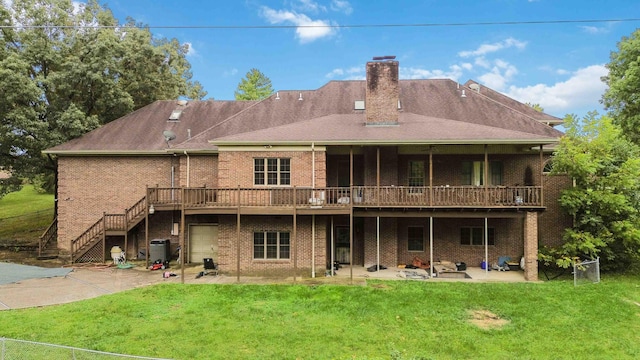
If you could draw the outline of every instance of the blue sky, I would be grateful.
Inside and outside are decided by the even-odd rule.
[[[177,39],[192,46],[188,58],[192,66],[193,78],[202,83],[209,96],[219,100],[233,99],[237,84],[250,68],[257,68],[270,78],[275,90],[299,90],[316,89],[331,80],[364,79],[365,63],[374,56],[395,55],[400,64],[400,78],[451,78],[462,83],[472,79],[524,102],[539,103],[551,114],[562,118],[567,112],[582,116],[592,109],[603,113],[599,100],[606,87],[599,78],[607,73],[604,65],[620,40],[640,27],[640,21],[596,22],[504,25],[356,27],[326,28],[301,28],[305,25],[375,25],[443,24],[624,19],[640,17],[640,1],[603,0],[414,0],[240,0],[236,1],[152,0],[106,0],[105,3],[122,22],[129,16],[152,27],[152,32],[158,36]],[[166,26],[198,26],[202,28],[163,28]],[[246,28],[272,26],[288,26],[288,28]],[[224,26],[245,28],[211,28]]]

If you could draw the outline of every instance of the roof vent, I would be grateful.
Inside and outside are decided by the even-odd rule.
[[[276,92],[276,95],[275,100],[280,100],[279,93],[280,92]]]
[[[354,103],[354,110],[365,110],[365,101],[363,100],[356,100]]]
[[[480,85],[475,83],[473,83],[469,85],[469,88],[477,92],[478,93],[480,93]]]
[[[463,88],[461,95],[462,98],[466,98],[467,97],[465,93],[465,91]]]
[[[303,99],[303,97],[301,91],[299,94],[299,99],[297,100],[302,101]]]
[[[170,121],[178,121],[182,113],[182,109],[175,109],[177,110],[173,110],[169,118]]]
[[[178,100],[177,103],[177,105],[182,106],[186,106],[188,102],[187,100]]]

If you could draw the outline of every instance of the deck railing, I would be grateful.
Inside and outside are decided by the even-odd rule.
[[[536,186],[439,186],[427,187],[385,186],[356,186],[348,187],[301,188],[297,187],[253,188],[148,188],[149,204],[181,206],[183,195],[185,208],[246,207],[347,207],[351,206],[358,207],[527,207],[542,207],[542,187]]]

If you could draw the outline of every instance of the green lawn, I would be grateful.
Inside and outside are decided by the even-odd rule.
[[[571,281],[554,281],[542,283],[485,283],[386,281],[369,281],[367,286],[317,285],[204,285],[162,284],[70,304],[35,309],[0,311],[0,336],[122,353],[180,359],[542,359],[640,359],[640,284],[632,277],[605,277],[602,283],[574,287]],[[487,311],[494,315],[485,320],[489,323],[501,320],[506,323],[494,328],[484,329],[470,322],[472,311]]]
[[[39,193],[30,185],[25,185],[21,191],[8,194],[0,200],[0,244],[14,243],[29,244],[37,244],[38,238],[53,220],[54,206],[54,196],[51,194],[45,194]]]

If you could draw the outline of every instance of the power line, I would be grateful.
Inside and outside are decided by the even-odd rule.
[[[633,22],[640,21],[640,18],[626,18],[622,19],[591,19],[569,20],[544,20],[522,21],[479,22],[441,23],[390,24],[360,24],[340,25],[334,24],[312,25],[153,25],[135,26],[139,27],[153,29],[287,29],[310,28],[379,28],[402,27],[452,27],[475,26],[512,25],[532,25],[555,24],[597,23],[620,22]],[[0,25],[0,29],[7,28],[27,28],[31,29],[48,28],[54,27],[59,28],[81,28],[104,29],[115,29],[128,27],[128,25],[119,25],[108,26],[98,25]]]

